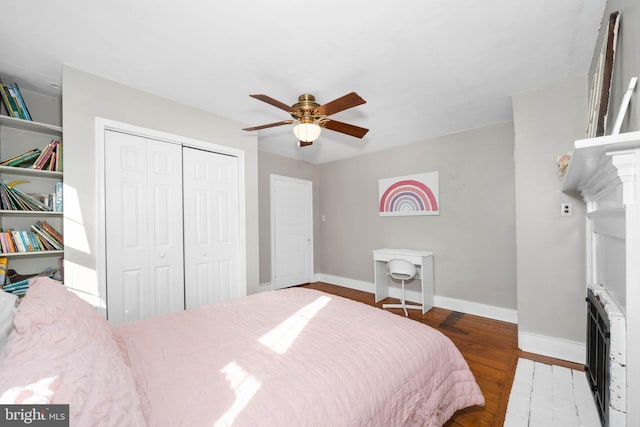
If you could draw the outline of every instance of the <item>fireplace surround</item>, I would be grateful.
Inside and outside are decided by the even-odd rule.
[[[640,171],[640,131],[580,140],[575,142],[569,166],[565,175],[562,190],[567,193],[578,193],[586,203],[586,290],[588,301],[587,369],[594,393],[594,399],[600,408],[603,425],[613,427],[640,426],[640,405],[634,404],[633,397],[640,395],[640,275]]]

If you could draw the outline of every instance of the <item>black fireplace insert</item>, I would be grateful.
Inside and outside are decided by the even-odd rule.
[[[601,302],[591,289],[588,289],[587,298],[587,353],[585,369],[587,376],[595,401],[598,412],[603,426],[608,427],[609,409],[609,397],[610,369],[609,359],[610,339],[610,326],[608,317]]]

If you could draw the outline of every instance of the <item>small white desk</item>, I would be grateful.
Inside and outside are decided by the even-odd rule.
[[[375,295],[375,303],[389,297],[389,285],[387,273],[387,262],[393,259],[403,259],[408,261],[415,265],[418,269],[418,277],[421,282],[421,294],[422,312],[425,313],[433,307],[434,283],[434,275],[433,263],[434,255],[432,251],[421,251],[406,249],[378,249],[373,251],[374,267]]]

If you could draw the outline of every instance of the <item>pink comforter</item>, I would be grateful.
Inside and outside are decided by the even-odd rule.
[[[472,405],[484,405],[484,399],[466,363],[451,341],[439,332],[423,324],[347,299],[303,288],[292,288],[259,294],[233,301],[115,327],[113,332],[127,355],[141,399],[143,412],[150,426],[399,426],[407,425],[440,426],[457,410]]]

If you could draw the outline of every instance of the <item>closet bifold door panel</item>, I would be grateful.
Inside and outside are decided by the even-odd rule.
[[[224,301],[246,295],[245,284],[240,282],[240,271],[239,194],[238,161],[237,157],[191,148],[183,147],[184,232],[185,278],[185,296],[186,308]]]
[[[111,324],[128,322],[184,309],[183,219],[182,180],[182,146],[109,130],[105,134],[105,175],[107,316]]]

